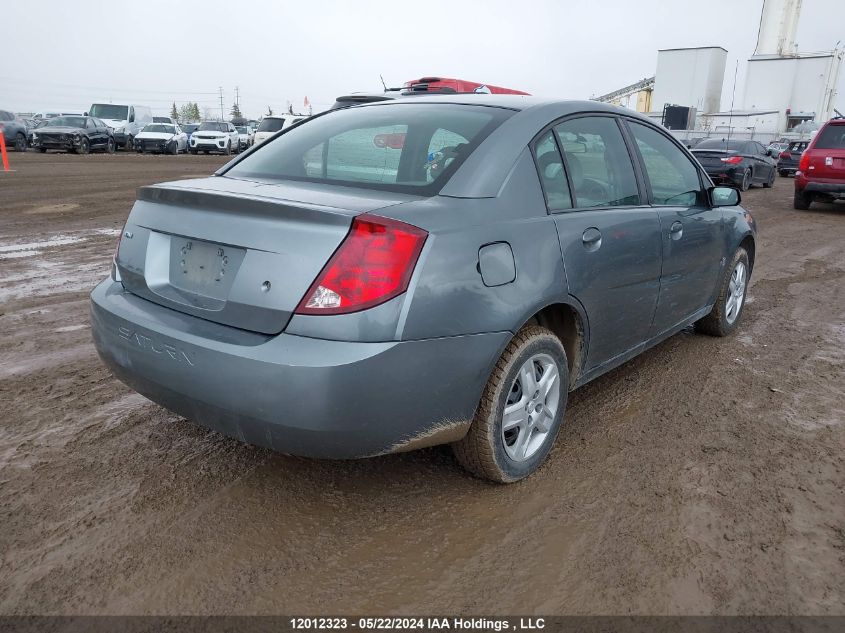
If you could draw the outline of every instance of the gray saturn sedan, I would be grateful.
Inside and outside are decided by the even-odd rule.
[[[100,355],[117,377],[148,398],[197,423],[237,439],[290,454],[323,458],[359,458],[451,442],[458,461],[472,473],[499,482],[514,482],[534,472],[551,450],[563,419],[569,392],[692,324],[702,333],[724,337],[738,326],[754,261],[756,230],[735,189],[714,187],[694,157],[665,130],[635,113],[599,103],[474,94],[401,99],[331,111],[291,127],[222,167],[213,177],[142,187],[120,238],[111,275],[91,295],[93,337]]]

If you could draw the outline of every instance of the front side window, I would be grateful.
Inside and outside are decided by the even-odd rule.
[[[553,132],[549,130],[540,137],[535,144],[535,153],[538,171],[549,211],[557,211],[571,209],[572,205],[570,191],[562,161]]]
[[[427,104],[401,103],[334,110],[276,137],[226,171],[231,176],[332,183],[430,195],[439,190],[458,167],[484,138],[513,112],[502,108],[438,103]]]
[[[639,193],[633,166],[620,130],[615,119],[610,117],[582,117],[569,120],[555,126],[572,184],[576,207],[582,208],[597,207],[627,206],[640,204]]]
[[[702,201],[701,186],[698,170],[682,151],[669,139],[658,131],[645,125],[633,122],[628,124],[638,147],[651,189],[653,204],[658,205],[693,206]]]

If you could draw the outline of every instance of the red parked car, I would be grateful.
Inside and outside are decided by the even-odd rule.
[[[801,156],[795,178],[794,209],[807,210],[813,201],[831,202],[838,200],[845,200],[845,119],[832,119],[824,124]]]

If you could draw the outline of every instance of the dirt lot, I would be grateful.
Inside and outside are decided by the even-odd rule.
[[[224,159],[211,157],[85,156],[11,154],[13,174],[0,174],[0,523],[0,613],[68,614],[135,613],[461,613],[509,614],[845,613],[845,206],[821,205],[806,213],[791,210],[792,181],[779,178],[774,190],[753,189],[744,198],[759,223],[761,240],[744,320],[738,334],[724,340],[682,333],[573,394],[561,436],[547,464],[529,480],[507,487],[489,485],[463,474],[445,447],[355,462],[322,462],[280,456],[200,429],[135,394],[111,377],[94,353],[88,328],[88,292],[106,273],[115,241],[139,185],[211,173]]]

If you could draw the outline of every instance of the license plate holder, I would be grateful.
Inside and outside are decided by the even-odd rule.
[[[217,296],[228,284],[227,276],[231,271],[230,264],[232,263],[226,246],[194,239],[186,239],[172,238],[171,262],[174,264],[171,268],[174,274],[171,279],[172,285],[189,291],[208,296]]]

